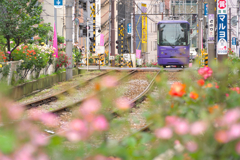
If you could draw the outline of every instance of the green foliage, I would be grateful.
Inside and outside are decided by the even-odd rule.
[[[64,37],[62,36],[57,35],[57,38],[58,44],[64,43]]]
[[[55,72],[56,72],[62,67],[68,67],[66,66],[70,64],[70,63],[68,58],[66,54],[64,53],[60,53],[58,56],[58,57],[55,62]]]
[[[82,53],[75,47],[74,49],[73,47],[73,60],[75,63],[73,64],[78,65],[81,61],[82,57]]]
[[[0,64],[0,72],[5,79],[9,74],[11,65],[7,63],[2,63],[4,64]]]
[[[38,27],[35,28],[31,26],[41,23],[41,20],[40,15],[42,11],[42,8],[39,3],[38,0],[10,0],[12,1],[6,0],[1,0],[0,3],[0,34],[4,36],[5,40],[6,38],[5,45],[7,46],[7,50],[12,52],[13,51],[22,43],[29,39],[35,35],[38,34]],[[15,42],[15,46],[11,48],[10,43],[11,39]],[[9,54],[9,60],[11,60],[11,54]]]
[[[50,37],[50,33],[52,36],[53,32],[53,28],[52,28],[50,23],[42,23],[44,24],[39,24],[38,30],[39,36],[41,39],[37,41],[39,41],[39,43],[44,42],[46,42]]]

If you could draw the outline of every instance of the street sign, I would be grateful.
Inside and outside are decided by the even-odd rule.
[[[57,8],[62,8],[63,6],[63,0],[54,0],[54,7]]]
[[[207,17],[208,13],[208,3],[205,3],[204,6],[204,16]]]
[[[128,34],[131,34],[131,26],[130,22],[127,26],[127,30]]]
[[[232,40],[232,45],[236,45],[236,37],[233,37]]]
[[[214,25],[215,25],[214,22],[214,14],[209,14],[208,18],[209,20],[209,28],[208,26],[209,30],[208,34],[209,32],[208,40],[210,41],[214,41],[214,36],[215,38],[214,34],[215,36],[214,32],[215,34]]]
[[[228,46],[227,40],[228,42],[227,35],[228,28],[227,19],[227,0],[218,0],[217,3],[217,16],[218,20],[217,24],[218,30],[217,41],[218,39],[217,48],[217,53],[220,55],[226,55],[228,50],[227,49],[227,44]]]

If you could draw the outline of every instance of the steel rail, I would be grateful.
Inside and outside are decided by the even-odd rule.
[[[36,107],[43,104],[47,104],[54,101],[58,99],[57,96],[59,96],[59,95],[67,93],[68,91],[74,88],[82,87],[87,84],[94,80],[103,76],[111,72],[109,71],[107,72],[106,72],[95,77],[91,78],[80,84],[75,85],[67,89],[53,94],[48,96],[41,99],[36,100],[23,104],[26,108],[29,108]]]

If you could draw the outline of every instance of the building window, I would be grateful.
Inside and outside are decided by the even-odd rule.
[[[157,50],[157,41],[154,41],[153,44],[153,50]]]

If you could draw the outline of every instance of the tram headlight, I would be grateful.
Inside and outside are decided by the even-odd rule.
[[[183,53],[184,54],[186,54],[185,50]]]
[[[162,51],[161,54],[164,54]]]

